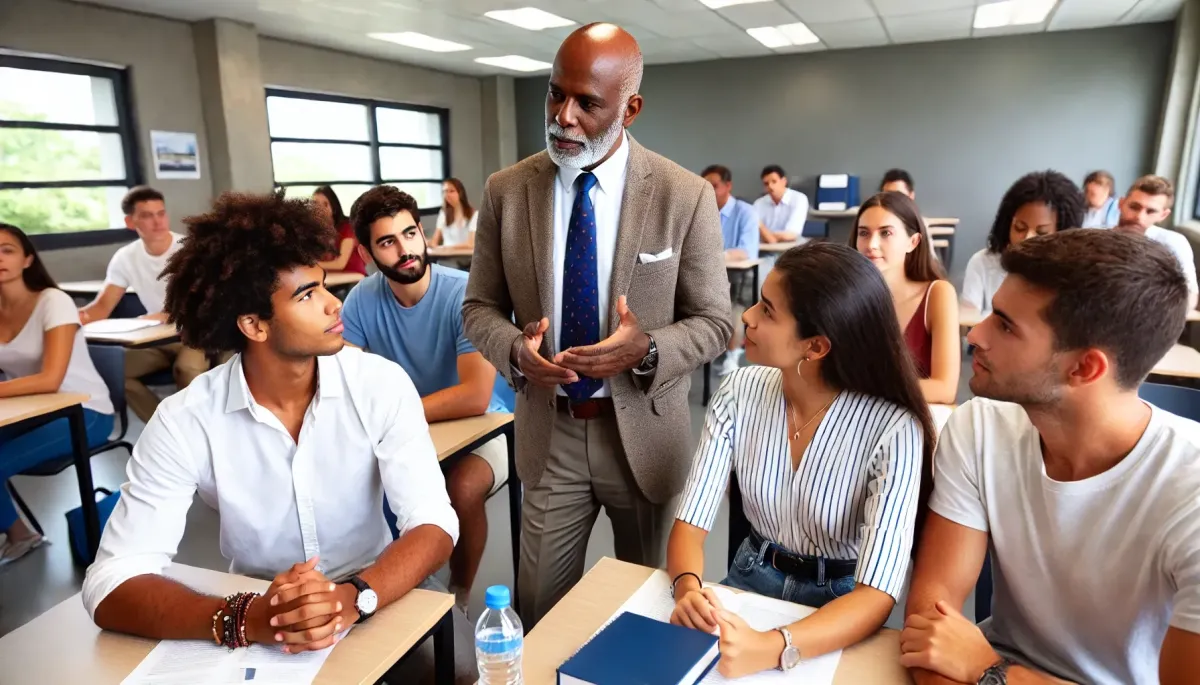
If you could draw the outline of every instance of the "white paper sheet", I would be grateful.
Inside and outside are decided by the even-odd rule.
[[[726,609],[740,616],[755,630],[768,630],[792,623],[813,613],[813,608],[748,593],[737,593],[708,584],[716,590],[720,600]],[[812,659],[804,659],[798,667],[786,673],[779,671],[765,671],[731,681],[720,675],[715,668],[701,681],[701,685],[722,685],[733,682],[748,685],[831,685],[842,653],[841,650]],[[663,571],[657,571],[605,622],[605,626],[622,613],[629,612],[664,622],[668,621],[675,605],[671,592],[669,576]]]
[[[297,654],[285,654],[276,646],[257,645],[233,651],[206,641],[180,641],[162,640],[131,674],[122,681],[122,685],[270,685],[308,685],[314,680],[333,648]]]
[[[162,322],[154,320],[137,318],[125,319],[106,319],[89,323],[84,326],[85,333],[110,334],[131,332],[160,325]]]

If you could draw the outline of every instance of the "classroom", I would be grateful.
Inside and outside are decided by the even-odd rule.
[[[0,683],[347,683],[392,685],[759,682],[852,684],[1193,683],[1200,662],[1200,286],[1200,0],[5,0],[0,3],[0,481]]]

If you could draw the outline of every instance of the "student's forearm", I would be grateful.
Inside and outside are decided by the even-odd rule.
[[[956,681],[948,679],[939,674],[921,669],[910,669],[909,673],[912,678],[915,685],[963,685]]]
[[[1071,681],[1064,680],[1021,666],[1011,666],[1006,673],[1008,685],[1072,685]]]
[[[759,234],[761,243],[771,244],[777,242],[777,240],[771,231],[764,224],[760,223],[759,226]]]
[[[58,392],[62,383],[63,377],[53,377],[49,374],[41,372],[32,375],[5,381],[0,381],[0,398],[14,397],[38,394]]]
[[[851,646],[877,633],[887,619],[895,603],[889,595],[877,589],[860,584],[852,592],[829,603],[811,615],[789,626],[792,637],[803,658],[815,657]]]
[[[689,525],[676,520],[669,537],[667,555],[667,571],[672,581],[684,573],[693,573],[702,578],[704,567],[703,538],[697,539],[699,535],[695,530],[688,530]],[[675,597],[682,597],[687,591],[703,589],[701,581],[691,575],[679,579],[675,589]]]
[[[725,251],[725,256],[727,260],[734,261],[740,261],[748,259],[748,254],[743,248],[734,248]]]
[[[363,570],[359,575],[377,594],[380,608],[401,598],[440,568],[449,558],[453,549],[451,537],[440,527],[428,523],[411,530],[386,547],[375,563]]]
[[[81,308],[80,307],[81,323],[85,323],[107,319],[112,313],[113,307],[108,306],[103,302],[98,299]]]
[[[957,388],[951,385],[947,380],[939,378],[919,379],[919,385],[926,402],[933,404],[954,404],[956,399]]]
[[[96,625],[102,629],[156,639],[212,639],[212,617],[222,604],[221,598],[201,594],[165,576],[147,574],[128,579],[110,593],[96,608],[94,618]]]
[[[439,421],[456,419],[480,415],[486,412],[490,402],[491,393],[489,387],[488,392],[483,392],[479,389],[466,384],[459,384],[433,393],[422,398],[426,421],[432,423]]]

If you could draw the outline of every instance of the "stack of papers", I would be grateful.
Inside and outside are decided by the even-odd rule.
[[[246,649],[231,650],[210,641],[162,640],[130,675],[122,681],[122,685],[281,685],[309,685],[314,680],[333,648],[297,654],[286,654],[275,645],[253,645]]]
[[[107,319],[89,323],[84,326],[85,333],[102,334],[115,334],[131,332],[160,325],[161,322],[150,319],[135,318],[133,319]]]

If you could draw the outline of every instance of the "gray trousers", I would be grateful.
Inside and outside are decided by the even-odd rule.
[[[520,546],[519,611],[524,628],[529,631],[581,578],[585,569],[585,557],[591,532],[602,506],[611,522],[616,556],[620,560],[656,568],[663,565],[673,509],[668,505],[656,505],[647,500],[635,482],[621,441],[615,417],[610,416],[581,421],[560,412],[555,418],[546,468],[539,484],[524,489]]]

